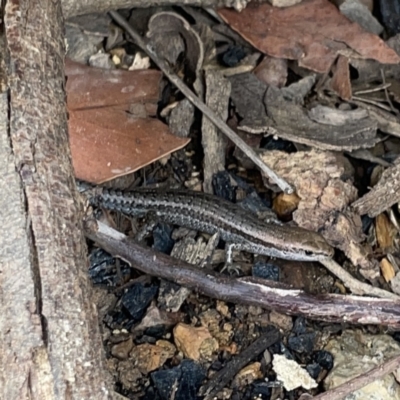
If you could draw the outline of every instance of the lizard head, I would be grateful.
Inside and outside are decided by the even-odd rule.
[[[332,257],[334,253],[333,247],[328,244],[324,237],[319,234],[315,232],[306,230],[302,228],[294,228],[292,232],[294,240],[290,246],[292,250],[300,252],[304,255],[304,259],[317,260],[328,257]]]

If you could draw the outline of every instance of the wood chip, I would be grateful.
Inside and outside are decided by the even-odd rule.
[[[394,239],[395,231],[394,227],[387,216],[383,213],[377,216],[375,222],[375,226],[377,241],[381,250],[385,251],[386,250],[392,248]]]
[[[204,183],[203,190],[208,193],[213,193],[212,180],[215,173],[225,170],[225,154],[227,142],[226,138],[210,120],[206,118],[202,118],[202,144],[204,152]],[[231,88],[230,82],[224,78],[220,72],[216,71],[205,71],[206,91],[206,104],[225,122],[228,116],[229,99]]]
[[[400,201],[400,162],[384,171],[380,180],[369,192],[362,197],[352,203],[353,210],[360,215],[368,214],[369,217],[374,217],[381,213]]]
[[[382,275],[387,283],[388,282],[389,282],[393,279],[395,275],[395,271],[393,265],[386,259],[388,258],[385,258],[381,260],[380,265]]]
[[[298,104],[300,100],[293,94],[294,100],[287,100],[289,88],[280,89],[273,87],[268,87],[251,74],[245,74],[228,78],[232,84],[232,92],[231,96],[237,111],[243,119],[240,124],[239,129],[251,133],[266,133],[298,143],[324,150],[333,150],[337,151],[344,150],[351,151],[356,149],[372,147],[381,140],[377,135],[377,122],[369,117],[361,119],[355,118],[351,119],[351,113],[348,117],[349,119],[346,124],[339,126],[317,123],[310,118],[307,111],[302,105]],[[304,96],[303,92],[300,97]]]
[[[281,193],[274,199],[273,204],[273,209],[279,218],[281,219],[291,215],[293,211],[297,208],[300,200],[296,193],[291,194],[287,194]]]

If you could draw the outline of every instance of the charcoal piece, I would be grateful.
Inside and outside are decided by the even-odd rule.
[[[307,329],[306,322],[305,318],[299,317],[300,318],[296,318],[292,331],[293,333],[298,335],[306,333]]]
[[[269,383],[264,380],[259,380],[254,382],[253,382],[251,386],[251,394],[250,398],[252,399],[269,400],[271,397],[272,391]]]
[[[312,378],[316,380],[320,374],[323,369],[322,368],[318,363],[311,363],[306,366],[307,373],[308,372]]]
[[[397,340],[395,341],[400,342],[400,332],[394,332],[392,336],[394,340]]]
[[[122,296],[121,301],[122,304],[132,317],[135,323],[136,322],[140,321],[145,312],[145,310],[157,293],[158,287],[154,286],[146,287],[141,283],[136,283],[131,286],[127,292]]]
[[[142,335],[142,336],[135,338],[135,343],[136,345],[145,344],[150,344],[155,345],[157,341],[157,338],[156,338],[147,334]],[[160,339],[159,337],[158,339]]]
[[[90,252],[89,258],[90,268],[95,268],[99,265],[103,263],[107,263],[112,264],[110,263],[115,263],[115,259],[113,256],[102,249],[98,248],[96,248]]]
[[[124,309],[122,310],[118,310],[116,309],[109,312],[104,321],[109,328],[112,329],[118,329],[121,327],[123,327],[129,331],[134,324],[135,323],[132,318],[128,311]]]
[[[157,339],[157,340],[162,339],[164,338],[166,334],[170,331],[169,327],[168,327],[164,325],[158,325],[156,326],[151,327],[147,328],[144,332],[144,336],[145,335],[149,337],[153,337]]]
[[[229,173],[225,171],[221,171],[215,174],[214,174],[212,182],[214,194],[220,197],[235,203],[236,197],[236,187],[232,186],[231,178]]]
[[[400,3],[395,0],[379,0],[379,4],[381,15],[382,22],[385,27],[388,31],[391,36],[396,35],[394,34],[400,33]]]
[[[210,365],[209,369],[213,371],[218,371],[222,369],[223,367],[223,362],[221,360],[217,359]]]
[[[174,385],[178,385],[174,397],[175,400],[193,400],[197,399],[197,392],[201,383],[206,376],[204,368],[192,360],[183,360],[179,366],[168,370],[163,370],[157,371],[151,374],[151,378],[162,400],[168,400],[173,397],[171,396]]]
[[[230,171],[230,175],[234,181],[236,183],[237,187],[241,189],[247,193],[250,193],[255,192],[254,185],[248,183],[246,180],[239,176],[231,172]]]
[[[274,136],[268,136],[264,138],[263,138],[261,142],[260,147],[266,150],[277,150],[284,151],[288,153],[291,153],[296,152],[296,148],[293,143],[291,141],[279,138],[275,138]]]
[[[163,253],[170,254],[175,243],[171,236],[173,228],[168,224],[163,223],[159,223],[156,227],[153,232],[153,236],[154,240],[153,247],[154,249]]]
[[[245,51],[244,50],[241,46],[229,46],[229,47],[226,52],[225,51],[222,55],[222,59],[221,60],[224,65],[228,67],[233,67],[237,65],[246,55]]]
[[[312,357],[314,362],[319,364],[324,370],[329,371],[333,368],[334,361],[331,353],[327,351],[323,350],[319,350],[314,352]]]
[[[267,348],[269,349],[267,350],[272,354],[270,355],[276,354],[280,354],[284,355],[287,359],[292,360],[296,359],[295,358],[289,350],[282,342],[279,342]]]
[[[178,180],[183,182],[189,179],[192,169],[192,163],[190,158],[186,156],[185,152],[181,150],[175,152],[172,154],[170,162],[173,169],[174,174],[176,175]]]
[[[119,262],[120,272],[120,276],[117,275],[116,266],[116,259],[108,253],[101,249],[96,249],[91,251],[89,257],[89,275],[94,285],[95,284],[101,284],[111,286],[113,287],[120,283],[121,274],[122,278],[130,276],[131,270],[130,266],[126,263],[121,260]]]
[[[362,230],[364,234],[368,234],[367,233],[371,226],[374,220],[367,215],[363,215],[361,218],[362,224]]]
[[[259,278],[266,279],[274,281],[279,281],[280,270],[279,267],[273,264],[262,262],[259,262],[255,263],[252,269],[252,275]]]
[[[261,81],[254,75],[250,73],[245,73],[243,74],[235,75],[228,78],[232,85],[231,94],[231,99],[235,106],[237,112],[243,119],[240,126],[255,126],[259,127],[268,126],[271,122],[267,115],[264,103],[264,98],[267,91],[268,87],[265,83]]]
[[[304,353],[306,354],[311,353],[314,347],[315,342],[316,338],[316,334],[315,332],[311,332],[296,336],[290,336],[288,339],[288,348],[298,353]]]
[[[156,388],[152,385],[150,385],[147,389],[147,390],[144,396],[140,397],[140,400],[162,400],[162,398],[158,393]]]
[[[237,204],[244,209],[249,211],[255,214],[266,213],[271,214],[272,218],[276,219],[276,214],[271,210],[272,203],[271,199],[265,200],[260,198],[258,194],[253,190],[248,196]]]

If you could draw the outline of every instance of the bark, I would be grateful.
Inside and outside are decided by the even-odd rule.
[[[249,0],[145,0],[93,0],[61,0],[64,18],[68,18],[79,15],[97,12],[109,12],[107,11],[128,8],[142,8],[156,6],[181,5],[203,7],[233,7],[239,10],[243,9]]]
[[[4,31],[0,38],[0,221],[2,229],[0,242],[0,399],[109,399],[103,364],[103,356],[96,308],[91,300],[91,289],[87,273],[86,249],[81,226],[82,215],[75,186],[68,142],[63,70],[64,48],[62,32],[63,21],[60,2],[52,0],[15,0],[7,2],[3,11]]]

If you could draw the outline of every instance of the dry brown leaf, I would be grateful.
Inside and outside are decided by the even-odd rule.
[[[347,58],[341,55],[340,54],[333,69],[333,76],[331,82],[331,86],[334,91],[337,92],[340,97],[345,100],[350,100],[352,96],[352,91],[350,79],[350,74],[349,63]]]
[[[284,9],[274,7],[268,3],[260,4],[252,2],[240,13],[230,9],[222,9],[218,11],[220,16],[236,31],[256,48],[268,55],[279,58],[298,60],[299,65],[317,72],[325,73],[329,71],[338,54],[342,51],[348,51],[348,47],[354,50],[354,55],[363,58],[373,59],[385,64],[396,64],[400,62],[400,57],[377,36],[365,31],[358,25],[351,22],[339,12],[337,8],[327,0],[303,0],[301,3]]]
[[[72,158],[76,177],[80,179],[98,184],[133,172],[185,146],[190,141],[169,134],[168,127],[157,119],[147,117],[154,116],[159,95],[159,81],[161,73],[154,70],[131,71],[113,70],[105,70],[89,67],[67,60],[66,65],[66,74],[68,78],[66,87],[69,116],[69,130]]]
[[[157,102],[159,97],[159,82],[163,73],[156,70],[145,70],[130,72],[123,70],[109,70],[91,67],[66,59],[65,68],[65,73],[67,77],[67,82],[66,86],[68,106],[68,110],[80,110],[115,106],[122,110],[128,110],[130,104],[141,102],[147,104],[152,104]]]

